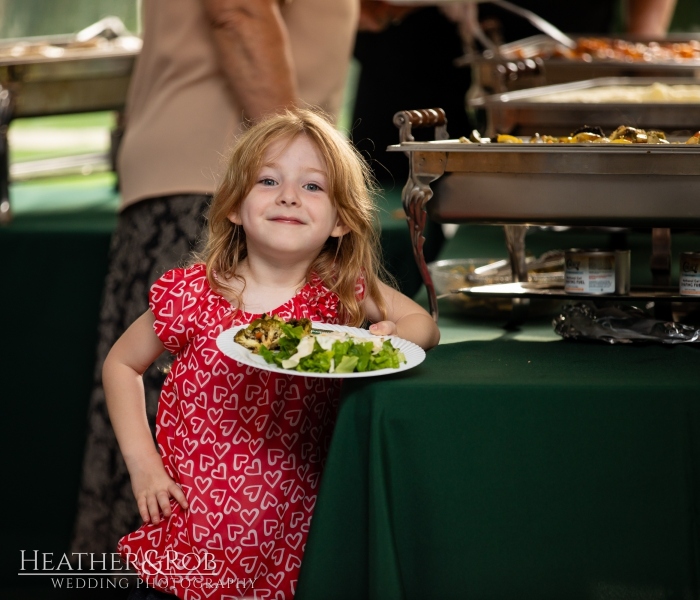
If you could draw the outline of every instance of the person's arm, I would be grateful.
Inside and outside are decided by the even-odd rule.
[[[676,0],[627,0],[627,33],[635,35],[652,37],[653,38],[664,38],[667,32],[676,6]]]
[[[147,419],[142,374],[165,349],[153,330],[154,317],[150,309],[136,320],[119,339],[111,349],[103,366],[103,382],[110,419],[131,478],[132,487],[143,521],[159,524],[161,511],[165,517],[171,516],[170,497],[175,498],[183,508],[187,508],[187,501],[181,489],[168,475],[152,438]]]
[[[360,9],[360,15],[358,25],[358,30],[377,33],[387,28],[388,26],[397,24],[408,14],[416,10],[417,6],[405,5],[396,5],[381,1],[375,0],[361,0]]]
[[[368,319],[375,323],[369,327],[371,333],[377,335],[394,335],[409,340],[427,350],[438,344],[440,337],[440,331],[435,322],[428,312],[415,302],[403,294],[383,283],[379,283],[380,291],[386,306],[387,312],[387,320],[381,320],[381,314],[375,302],[369,298],[364,299],[363,303]]]
[[[244,117],[254,121],[267,114],[294,103],[297,99],[298,94],[288,33],[280,12],[278,0],[201,0],[211,25],[213,39],[219,56],[221,68],[232,91],[243,110]]]

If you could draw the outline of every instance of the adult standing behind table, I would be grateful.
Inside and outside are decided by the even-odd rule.
[[[100,322],[94,389],[90,400],[88,434],[72,552],[113,552],[120,537],[141,524],[126,469],[109,424],[101,378],[101,366],[110,347],[135,318],[147,309],[147,289],[161,274],[179,264],[197,243],[207,205],[216,186],[221,158],[246,120],[254,120],[281,107],[299,102],[317,105],[336,117],[340,109],[358,16],[358,0],[143,0],[144,43],[133,74],[127,105],[127,123],[117,162],[123,202],[113,239]],[[152,367],[144,374],[149,418],[152,425],[167,362],[163,361],[160,369]]]

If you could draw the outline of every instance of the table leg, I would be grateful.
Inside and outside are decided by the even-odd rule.
[[[510,259],[512,276],[514,282],[527,282],[528,278],[525,249],[525,238],[527,231],[527,225],[504,225],[504,231],[506,240],[506,244]],[[516,325],[525,321],[528,315],[530,300],[525,298],[514,298],[512,301],[512,307],[509,322],[510,325]]]
[[[652,282],[653,286],[667,287],[671,286],[671,230],[668,228],[652,228],[652,253],[650,264],[652,275]],[[664,320],[672,320],[672,310],[671,303],[658,300],[654,303],[654,314],[657,319]]]
[[[0,224],[5,224],[10,222],[12,217],[9,195],[9,160],[8,131],[12,113],[12,99],[9,90],[0,86]]]

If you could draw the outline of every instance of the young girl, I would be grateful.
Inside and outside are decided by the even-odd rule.
[[[282,375],[241,365],[218,351],[216,335],[231,326],[248,323],[263,313],[359,326],[369,320],[373,334],[401,336],[429,349],[439,341],[439,330],[426,310],[381,281],[367,166],[348,142],[324,118],[309,110],[293,110],[268,118],[246,131],[233,150],[225,177],[213,200],[209,214],[209,237],[200,263],[166,273],[150,288],[150,310],[137,319],[113,347],[104,363],[103,376],[109,412],[130,476],[144,526],[120,540],[119,552],[149,586],[183,598],[292,598],[335,415],[340,380]],[[154,447],[146,419],[141,374],[166,349],[176,356],[159,401],[156,435],[160,453]]]

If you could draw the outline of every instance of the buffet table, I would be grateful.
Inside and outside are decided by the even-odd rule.
[[[698,346],[622,346],[564,341],[554,334],[549,318],[531,319],[516,329],[503,329],[504,318],[478,321],[463,316],[445,299],[440,300],[441,345],[429,352],[423,365],[402,375],[347,383],[319,495],[299,584],[298,599],[472,599],[555,598],[584,599],[700,597],[700,524],[700,399],[697,393]],[[503,233],[496,227],[464,226],[445,244],[440,258],[504,256]],[[606,244],[607,232],[535,230],[528,234],[528,246],[536,254],[562,246]],[[642,283],[649,281],[649,232],[628,232],[627,243],[632,250],[632,278]],[[674,258],[695,243],[692,235],[674,236]],[[425,290],[417,297],[427,306]]]
[[[3,543],[0,549],[0,597],[12,597],[11,587],[34,584],[50,591],[50,584],[37,578],[18,578],[19,549],[39,549],[44,552],[67,552],[72,531],[85,437],[87,410],[95,359],[96,325],[111,233],[116,221],[117,198],[111,175],[53,181],[50,185],[17,184],[12,187],[14,220],[10,225],[0,226],[0,248],[3,257],[2,294],[0,298],[3,342],[0,346],[3,408],[0,435],[2,440],[3,474],[19,494],[3,494],[0,509],[5,515],[18,515],[5,520],[3,527]],[[17,597],[43,598],[33,591],[28,596],[18,593]],[[18,504],[24,516],[19,517]]]
[[[318,499],[299,585],[298,599],[388,599],[639,598],[698,598],[700,593],[700,528],[697,517],[700,506],[700,404],[697,392],[698,348],[616,347],[595,344],[519,342],[507,339],[439,345],[415,371],[370,382],[356,380],[347,385]]]
[[[299,598],[496,598],[568,596],[573,598],[696,597],[700,570],[697,530],[699,429],[695,348],[620,347],[562,342],[552,331],[549,317],[531,320],[515,330],[504,329],[505,316],[488,320],[465,317],[441,299],[442,345],[430,352],[424,364],[407,374],[348,385],[317,505],[298,594]],[[118,196],[109,175],[48,185],[14,185],[15,222],[0,229],[0,243],[5,257],[2,350],[4,414],[2,432],[5,474],[22,495],[22,512],[35,517],[11,519],[5,524],[0,585],[3,597],[53,598],[48,581],[17,581],[17,556],[21,547],[59,553],[67,551],[75,507],[94,358],[95,324]],[[501,227],[462,226],[456,236],[444,245],[439,258],[506,256]],[[394,193],[383,211],[385,250],[399,264],[409,245]],[[532,231],[527,245],[535,254],[557,247],[602,243],[589,232]],[[648,235],[634,232],[628,239],[633,258],[633,278],[640,279],[648,265]],[[674,251],[692,248],[693,238],[674,237]],[[16,514],[16,496],[6,494],[3,507],[6,514]],[[39,587],[11,596],[12,589],[29,583]],[[416,297],[427,306],[424,290]]]

